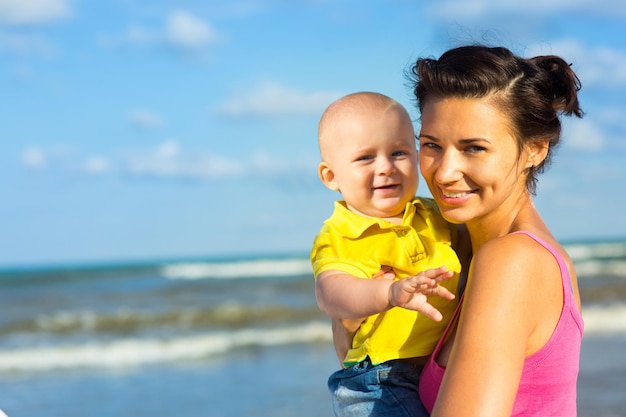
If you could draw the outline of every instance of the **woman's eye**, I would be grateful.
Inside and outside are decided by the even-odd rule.
[[[473,153],[477,153],[485,150],[485,148],[480,146],[471,146],[467,148],[466,147],[466,152]]]
[[[438,149],[439,147],[436,143],[432,142],[420,142],[420,149]]]

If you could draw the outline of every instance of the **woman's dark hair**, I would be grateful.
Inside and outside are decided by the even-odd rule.
[[[517,56],[504,47],[490,47],[479,45],[469,45],[455,48],[444,53],[439,59],[421,58],[412,66],[409,76],[420,113],[429,97],[481,98],[490,96],[495,104],[507,115],[520,150],[527,144],[534,141],[548,141],[549,145],[547,156],[542,163],[529,169],[526,185],[531,194],[535,193],[538,174],[543,172],[550,163],[554,148],[559,144],[561,129],[560,115],[583,117],[583,112],[579,105],[577,94],[581,87],[580,81],[570,66],[562,58],[553,55],[536,57],[527,59]]]

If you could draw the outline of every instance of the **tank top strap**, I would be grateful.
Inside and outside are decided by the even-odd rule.
[[[569,287],[571,292],[573,293],[573,289],[571,281],[570,276],[569,270],[565,261],[563,257],[557,250],[544,240],[538,236],[528,231],[517,231],[510,234],[523,234],[528,236],[534,240],[552,254],[555,259],[556,260],[560,270],[562,279],[564,295],[565,295],[565,288]],[[569,301],[569,296],[564,298]],[[570,302],[566,301],[567,305]]]
[[[568,268],[563,256],[547,242],[536,235],[528,231],[517,231],[510,234],[525,234],[534,240],[552,254],[558,264],[561,274],[564,298],[564,304],[570,306],[574,301],[572,296],[573,294],[573,289]],[[450,329],[454,326],[458,319],[463,301],[464,293],[463,293],[455,310],[452,317],[446,327],[433,352],[432,357],[436,358],[441,349],[441,348],[448,338]],[[570,288],[571,293],[568,297],[566,293],[566,288]]]

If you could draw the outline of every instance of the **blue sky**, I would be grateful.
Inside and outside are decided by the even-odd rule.
[[[507,46],[523,56],[557,53],[573,64],[584,85],[580,97],[587,117],[565,123],[564,140],[549,171],[540,178],[536,203],[557,238],[564,240],[626,237],[626,123],[626,31],[626,3],[609,0],[529,0],[349,1],[301,0],[207,1],[193,0],[0,0],[0,265],[26,265],[248,254],[307,253],[313,237],[339,197],[319,184],[315,170],[319,159],[316,141],[317,122],[326,105],[343,94],[364,90],[378,91],[398,99],[418,121],[404,73],[417,56],[434,56],[461,43],[480,41]],[[422,181],[418,194],[429,195]]]

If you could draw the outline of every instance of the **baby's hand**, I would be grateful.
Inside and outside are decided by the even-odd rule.
[[[454,299],[455,295],[446,288],[439,285],[438,283],[445,279],[452,277],[454,273],[445,267],[427,270],[417,275],[398,280],[391,285],[389,291],[389,304],[393,307],[401,307],[407,309],[418,311],[436,321],[441,321],[443,317],[441,313],[433,306],[428,301],[427,296],[434,295],[443,297],[450,300]]]

